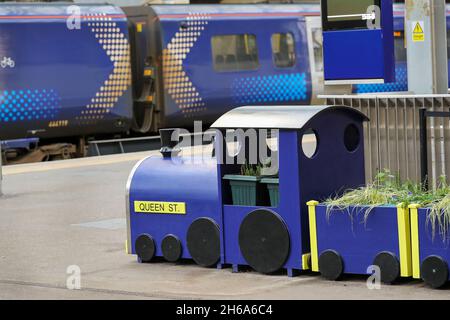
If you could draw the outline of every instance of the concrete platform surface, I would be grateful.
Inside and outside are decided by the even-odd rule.
[[[382,286],[380,290],[368,290],[364,277],[348,277],[346,281],[330,282],[311,274],[304,274],[290,279],[284,274],[266,276],[250,271],[232,275],[231,269],[205,269],[190,263],[176,264],[164,263],[138,264],[134,256],[125,254],[124,243],[126,238],[125,219],[125,186],[128,175],[134,164],[148,153],[134,154],[9,167],[4,168],[4,196],[0,198],[0,299],[315,299],[450,299],[450,290],[431,290],[418,281],[407,282],[394,286]],[[73,265],[78,266],[81,272],[79,290],[67,290],[67,268]]]

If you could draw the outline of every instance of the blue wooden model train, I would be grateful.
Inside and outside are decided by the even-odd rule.
[[[249,144],[242,144],[237,153],[231,153],[229,143],[224,142],[222,138],[215,138],[215,156],[197,162],[195,158],[184,158],[174,153],[166,153],[162,156],[151,156],[138,163],[131,173],[127,190],[128,251],[137,255],[140,261],[146,262],[155,257],[164,257],[171,262],[181,258],[192,259],[202,266],[232,265],[235,270],[246,264],[263,273],[271,273],[283,268],[291,275],[297,270],[309,269],[310,245],[307,201],[314,198],[322,198],[341,188],[356,187],[365,183],[362,125],[366,117],[357,110],[346,107],[312,106],[279,106],[266,108],[250,107],[241,107],[228,112],[216,121],[212,127],[222,132],[215,137],[221,137],[231,129],[279,129],[277,141],[278,151],[272,153],[272,158],[279,157],[279,202],[275,207],[263,202],[253,206],[233,204],[230,186],[224,175],[239,174],[238,157],[243,156],[247,162],[250,148]],[[319,141],[314,154],[304,154],[302,147],[302,138],[312,131]],[[228,156],[232,158],[227,161],[217,161]]]
[[[149,262],[159,257],[174,263],[182,259],[193,259],[200,267],[231,266],[236,273],[241,266],[248,266],[261,273],[268,274],[283,269],[291,276],[302,270],[320,272],[326,279],[337,280],[344,274],[372,274],[374,265],[379,268],[381,282],[392,283],[401,277],[421,278],[432,287],[442,287],[449,279],[450,243],[431,240],[426,221],[426,213],[423,209],[386,206],[374,208],[366,220],[363,214],[351,215],[352,210],[331,209],[311,199],[322,199],[365,184],[363,123],[368,118],[355,109],[341,106],[250,106],[233,109],[218,119],[211,127],[216,130],[213,156],[181,156],[175,129],[162,130],[162,156],[151,156],[139,162],[130,174],[127,186],[127,214],[128,236],[126,244],[128,253],[137,255],[139,262]],[[278,164],[274,176],[265,179],[277,185],[277,198],[271,194],[270,202],[262,180],[253,179],[255,188],[249,189],[245,184],[253,178],[240,170],[253,162],[252,154],[260,155],[269,148],[269,160]],[[227,137],[231,133],[241,137],[236,140]],[[256,133],[257,140],[251,140],[251,132]],[[274,134],[267,136],[267,130],[276,130]],[[236,185],[230,182],[238,177]],[[250,202],[242,202],[246,196]]]
[[[1,3],[0,9],[0,140],[8,140],[28,138],[40,139],[39,144],[69,143],[76,146],[80,155],[86,137],[135,132],[156,132],[160,127],[191,127],[194,119],[210,124],[232,108],[245,105],[317,105],[316,96],[323,92],[323,72],[321,26],[319,5],[308,4],[288,5],[193,5],[128,7],[120,8],[109,5],[79,5],[75,7],[62,3],[41,4]],[[394,5],[394,24],[396,55],[396,80],[392,83],[372,85],[355,85],[353,92],[407,91],[406,51],[404,44],[403,5]],[[27,151],[33,140],[27,146],[22,139],[19,143],[9,142],[4,149],[19,156]]]

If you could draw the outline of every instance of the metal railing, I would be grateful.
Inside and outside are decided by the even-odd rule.
[[[366,168],[366,181],[371,181],[378,170],[389,169],[394,173],[398,173],[403,181],[408,180],[419,182],[421,178],[420,145],[420,109],[425,107],[427,111],[448,111],[450,107],[450,95],[422,95],[400,94],[367,94],[363,95],[322,95],[328,105],[344,105],[358,109],[370,118],[370,122],[366,123],[364,129]],[[450,129],[450,122],[448,118],[439,118],[433,117],[427,121],[428,163],[429,180],[430,186],[436,186],[441,175],[446,175],[448,180],[450,180]]]

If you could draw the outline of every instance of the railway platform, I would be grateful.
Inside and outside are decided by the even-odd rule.
[[[125,215],[125,186],[130,171],[138,160],[150,154],[160,154],[156,151],[22,165],[4,167],[3,195],[0,200],[0,299],[209,299],[315,299],[319,298],[333,299],[449,299],[448,290],[431,290],[419,281],[408,281],[392,286],[382,285],[380,290],[369,290],[366,285],[366,277],[346,277],[345,281],[331,282],[322,279],[318,276],[307,272],[290,279],[283,272],[270,276],[259,274],[253,271],[245,271],[237,274],[231,273],[231,268],[217,269],[204,269],[191,262],[182,262],[182,265],[159,262],[148,264],[138,264],[134,256],[125,253],[126,226]],[[80,289],[70,290],[66,287],[74,266],[80,270]],[[197,149],[188,152],[201,152]]]

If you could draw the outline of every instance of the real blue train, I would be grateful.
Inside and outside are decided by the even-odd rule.
[[[8,4],[0,4],[0,141],[27,138],[40,139],[40,143],[68,142],[77,145],[87,137],[105,134],[128,134],[133,131],[147,133],[168,126],[191,127],[193,120],[203,120],[206,125],[234,107],[245,105],[306,105],[315,103],[316,95],[323,92],[322,51],[319,6],[310,4],[286,5],[190,5],[130,7],[120,8],[109,5],[81,5],[74,7],[67,4]],[[407,91],[406,54],[403,36],[403,5],[395,5],[396,65],[396,82],[380,85],[354,85],[353,92]]]

